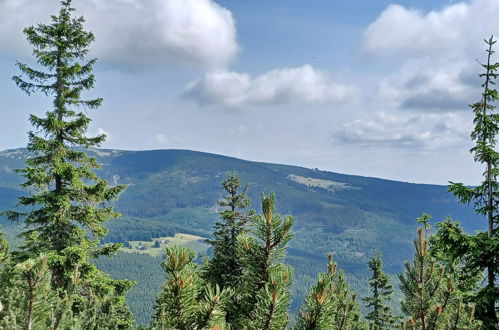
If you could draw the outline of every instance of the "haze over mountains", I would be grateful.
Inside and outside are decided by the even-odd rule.
[[[354,288],[363,291],[359,279],[364,278],[367,270],[366,261],[374,254],[381,251],[387,271],[394,273],[401,271],[404,260],[409,259],[412,252],[412,240],[415,235],[416,219],[424,212],[432,214],[434,222],[443,220],[447,215],[462,222],[464,228],[469,231],[478,230],[483,223],[469,207],[458,205],[445,186],[405,183],[374,178],[346,175],[294,166],[253,162],[213,154],[183,150],[128,151],[115,150],[94,150],[90,152],[103,164],[98,174],[113,184],[128,184],[127,188],[116,203],[117,210],[123,214],[122,219],[110,221],[107,241],[125,243],[129,241],[148,241],[157,237],[172,236],[177,232],[209,237],[219,209],[217,202],[222,196],[221,181],[232,171],[239,175],[243,184],[248,184],[248,193],[252,201],[252,208],[260,212],[260,193],[274,191],[277,195],[277,211],[282,214],[291,214],[296,218],[288,261],[295,269],[295,291],[299,297],[318,272],[324,268],[327,253],[333,252],[341,268],[351,275]],[[0,151],[0,208],[4,210],[15,207],[17,197],[24,193],[19,187],[21,179],[13,170],[23,167],[29,153],[24,149]],[[13,238],[17,228],[3,219],[1,223],[5,231]],[[163,277],[155,280],[159,283],[165,281]],[[122,273],[127,272],[126,267],[120,267]],[[112,268],[117,265],[106,266]]]

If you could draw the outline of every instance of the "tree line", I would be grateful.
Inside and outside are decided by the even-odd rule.
[[[491,61],[495,42],[492,37],[486,41],[488,58],[482,65],[484,70],[481,100],[471,106],[475,117],[471,138],[476,144],[471,150],[477,162],[485,165],[484,181],[475,188],[452,182],[448,189],[461,203],[470,204],[487,219],[488,230],[472,235],[465,233],[457,222],[448,219],[438,224],[436,233],[432,234],[429,214],[421,215],[414,245],[414,260],[405,263],[405,270],[399,277],[403,298],[400,304],[403,315],[394,315],[391,308],[393,287],[389,276],[383,272],[381,256],[373,256],[368,263],[372,276],[369,282],[372,294],[360,299],[349,289],[345,276],[329,254],[323,271],[309,289],[303,305],[295,316],[290,315],[292,268],[283,262],[292,236],[294,217],[275,213],[276,194],[261,195],[262,215],[251,210],[247,190],[234,172],[221,183],[226,195],[218,202],[222,209],[212,239],[208,240],[213,249],[213,257],[200,264],[194,262],[195,253],[184,247],[168,245],[162,266],[167,278],[157,297],[153,318],[147,329],[315,329],[497,329],[499,253],[498,208],[499,189],[498,176],[499,155],[495,150],[499,119],[493,104],[499,97],[493,86],[499,64]],[[31,156],[20,171],[26,195],[19,198],[19,209],[3,212],[11,221],[23,223],[22,246],[11,251],[5,238],[0,235],[0,328],[7,329],[130,329],[136,327],[124,295],[134,284],[130,281],[113,279],[94,265],[93,259],[114,254],[121,244],[101,244],[107,232],[104,223],[120,216],[109,204],[126,188],[121,185],[111,186],[94,173],[100,165],[84,151],[105,141],[105,135],[87,137],[90,120],[84,109],[97,109],[102,104],[102,98],[84,99],[83,93],[93,88],[95,77],[92,71],[97,59],[88,59],[88,48],[95,36],[83,28],[84,17],[74,17],[70,0],[64,0],[49,24],[40,24],[26,28],[24,32],[33,49],[37,67],[17,62],[20,75],[12,78],[24,93],[41,92],[52,99],[53,107],[42,116],[29,116],[34,129],[28,133]],[[369,311],[363,318],[359,309],[362,302]]]

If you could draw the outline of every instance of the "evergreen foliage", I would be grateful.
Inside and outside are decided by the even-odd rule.
[[[393,315],[389,304],[392,298],[393,288],[390,282],[390,278],[387,274],[383,272],[382,265],[382,259],[378,256],[374,256],[368,261],[368,265],[372,273],[372,276],[369,282],[370,287],[372,292],[372,296],[364,298],[366,308],[372,310],[366,315],[366,319],[369,321],[371,329],[388,329],[393,328],[397,320]]]
[[[474,160],[485,166],[483,183],[476,187],[467,187],[460,183],[450,183],[449,189],[461,203],[468,204],[472,203],[476,213],[487,217],[488,231],[471,235],[463,233],[458,226],[453,225],[449,222],[441,223],[439,230],[439,238],[448,246],[446,250],[451,258],[461,260],[466,271],[473,275],[479,272],[486,272],[487,281],[485,286],[479,290],[472,299],[476,303],[477,311],[477,317],[483,321],[486,328],[493,329],[499,329],[498,311],[499,295],[499,288],[496,283],[499,272],[499,183],[497,179],[499,172],[499,154],[496,150],[496,137],[499,132],[499,115],[495,110],[493,103],[499,99],[498,91],[493,88],[499,67],[499,63],[492,63],[493,47],[496,42],[492,37],[486,41],[487,47],[487,61],[482,66],[485,72],[478,75],[484,79],[481,100],[471,105],[474,115],[474,128],[471,134],[471,139],[476,143],[469,151],[474,154]]]
[[[428,233],[423,227],[418,227],[418,237],[414,241],[415,253],[412,264],[405,262],[406,271],[399,276],[401,289],[404,295],[401,305],[402,311],[408,318],[407,323],[411,329],[433,330],[444,329],[479,329],[481,323],[474,319],[474,306],[463,304],[462,296],[456,288],[456,281],[452,274],[447,274],[444,266],[437,262],[430,252]],[[426,225],[429,216],[425,214],[418,220]]]
[[[240,178],[232,173],[222,183],[222,187],[228,194],[217,204],[225,210],[220,212],[221,221],[216,222],[214,228],[213,239],[207,240],[209,244],[213,247],[213,257],[207,264],[204,270],[204,275],[205,279],[214,285],[217,284],[222,288],[236,286],[240,280],[243,272],[243,264],[240,256],[237,252],[237,236],[247,231],[246,226],[247,222],[254,216],[254,210],[246,210],[250,205],[250,201],[247,195],[247,185],[241,190]]]
[[[78,264],[86,263],[86,257],[110,253],[119,246],[112,246],[96,249],[98,242],[106,233],[103,223],[110,219],[120,216],[110,207],[100,207],[101,204],[112,200],[123,190],[124,186],[109,187],[106,181],[98,178],[92,170],[99,167],[96,161],[77,148],[89,148],[100,145],[106,137],[102,135],[90,138],[85,136],[90,120],[84,112],[78,111],[80,107],[97,108],[103,103],[101,98],[86,100],[82,99],[82,92],[93,88],[95,78],[92,72],[96,59],[83,62],[88,52],[88,47],[94,39],[93,34],[83,29],[84,18],[72,18],[71,0],[62,1],[59,14],[52,16],[52,25],[41,24],[29,27],[24,30],[28,40],[34,48],[33,52],[38,64],[47,70],[41,71],[22,63],[16,63],[23,75],[12,77],[18,87],[29,95],[39,90],[53,99],[53,109],[46,112],[46,118],[30,115],[30,121],[38,133],[30,132],[28,147],[33,156],[26,161],[27,167],[19,171],[26,180],[21,186],[29,192],[29,196],[19,198],[19,204],[33,209],[27,212],[10,211],[6,214],[13,222],[23,219],[27,229],[21,234],[25,241],[21,252],[18,257],[22,260],[43,252],[53,251],[57,257],[48,261],[53,275],[53,286],[57,288],[67,288],[70,284],[69,276]],[[82,278],[86,277],[86,268],[81,268]]]
[[[234,288],[235,292],[232,301],[233,305],[238,311],[235,319],[231,325],[238,329],[252,329],[256,328],[267,329],[282,329],[288,324],[288,311],[291,300],[289,289],[291,282],[291,268],[279,262],[284,258],[288,243],[292,237],[291,228],[294,222],[294,218],[290,216],[282,217],[275,214],[275,193],[268,195],[262,194],[262,215],[256,216],[251,224],[251,232],[238,235],[239,253],[244,264],[244,273],[238,286]]]
[[[214,289],[210,284],[206,284],[202,279],[197,265],[193,262],[194,252],[186,248],[178,246],[168,246],[166,249],[166,261],[162,263],[163,268],[167,274],[168,278],[159,295],[155,307],[155,315],[150,327],[152,329],[172,329],[185,330],[223,328],[225,323],[225,314],[222,309],[223,302],[227,291],[219,289],[217,285]]]
[[[11,252],[4,236],[0,232],[0,329],[132,329],[135,325],[124,296],[133,286],[131,281],[113,279],[96,267],[93,261],[100,256],[108,256],[119,250],[120,244],[99,245],[107,232],[105,222],[120,215],[108,204],[126,187],[112,186],[95,174],[100,164],[88,154],[89,148],[100,146],[106,136],[86,137],[90,119],[80,108],[96,109],[102,104],[102,98],[84,99],[83,93],[93,88],[95,78],[92,72],[97,59],[87,59],[88,47],[94,40],[93,34],[83,29],[84,19],[72,17],[71,0],[62,0],[59,14],[51,16],[52,22],[29,27],[24,30],[37,63],[36,67],[17,62],[21,75],[12,77],[17,86],[27,94],[41,92],[53,100],[53,109],[46,112],[45,117],[29,116],[35,131],[29,132],[28,150],[31,154],[24,169],[18,170],[24,179],[22,186],[28,194],[19,198],[19,210],[4,212],[12,222],[24,221],[23,244],[19,250]],[[256,216],[251,209],[246,186],[242,188],[238,177],[232,172],[221,184],[227,194],[218,204],[223,208],[210,241],[215,255],[203,268],[194,262],[195,252],[183,247],[166,246],[166,260],[161,264],[168,277],[157,298],[150,329],[243,329],[279,330],[284,329],[368,329],[368,324],[362,319],[356,295],[350,291],[345,277],[329,255],[326,273],[319,274],[317,281],[310,289],[293,327],[290,323],[292,268],[283,263],[292,235],[293,217],[275,215],[276,194],[262,195],[262,215]],[[471,150],[476,161],[486,165],[483,184],[474,188],[452,183],[448,189],[463,203],[473,203],[476,212],[487,217],[489,231],[471,235],[465,234],[459,225],[448,219],[440,224],[438,234],[428,239],[430,215],[425,214],[417,221],[423,225],[418,230],[413,261],[399,277],[404,298],[400,305],[407,318],[401,328],[430,330],[453,329],[480,329],[482,322],[486,329],[498,328],[497,307],[499,289],[496,285],[499,259],[499,154],[495,151],[499,120],[492,102],[499,100],[499,94],[491,87],[498,75],[499,63],[491,64],[493,37],[487,40],[487,63],[482,65],[485,70],[482,99],[471,106],[475,115],[475,127],[470,137],[477,143]],[[366,317],[372,329],[392,329],[396,321],[388,304],[393,290],[388,276],[383,272],[381,258],[373,257],[368,263],[373,275],[369,282],[373,295],[363,299],[372,310]],[[350,223],[333,224],[321,220],[329,232],[339,232],[368,222],[363,210],[355,205],[347,205]],[[166,196],[167,203],[156,210],[148,210],[150,216],[177,207],[175,197]],[[331,212],[339,206],[325,208],[322,201],[339,200],[334,196],[315,202],[320,214]],[[478,288],[478,279],[483,271],[487,271],[487,285]],[[187,174],[172,170],[171,176],[179,182]],[[151,226],[144,233],[167,228]],[[195,200],[204,201],[209,197],[198,194]],[[140,214],[144,211],[140,207],[132,211]],[[475,319],[475,303],[480,321]],[[293,196],[296,206],[301,202]]]
[[[14,76],[13,80],[20,89],[29,95],[35,92],[40,92],[53,99],[53,109],[46,112],[45,117],[30,115],[30,121],[36,130],[29,133],[28,149],[32,156],[26,161],[27,167],[17,171],[26,179],[22,185],[29,195],[18,198],[21,211],[7,211],[7,216],[12,222],[24,221],[25,229],[21,236],[24,240],[20,250],[13,252],[10,264],[2,272],[1,277],[10,279],[2,287],[1,300],[7,300],[5,310],[0,316],[0,321],[12,328],[21,324],[30,329],[79,327],[88,328],[108,324],[117,329],[127,329],[133,327],[133,318],[125,303],[124,294],[131,288],[132,282],[113,280],[94,266],[89,260],[102,255],[108,255],[119,249],[119,244],[99,246],[99,240],[108,232],[103,225],[107,220],[120,216],[111,207],[104,205],[118,196],[125,186],[110,187],[92,171],[99,167],[96,160],[85,153],[85,149],[100,145],[106,136],[86,137],[90,120],[80,108],[96,109],[102,104],[102,98],[82,99],[82,93],[93,88],[95,78],[92,72],[96,59],[86,60],[89,46],[94,39],[93,34],[83,29],[84,18],[72,18],[71,0],[61,1],[59,14],[51,16],[52,24],[40,24],[26,28],[24,32],[33,48],[33,54],[38,64],[37,68],[18,62],[17,66],[21,72],[21,76]]]
[[[337,271],[337,266],[332,259],[332,254],[329,254],[328,259],[327,272],[319,274],[316,284],[310,288],[304,303],[299,313],[297,322],[293,329],[298,330],[318,330],[367,329],[367,325],[361,318],[360,307],[356,301],[356,295],[350,292],[343,273]]]

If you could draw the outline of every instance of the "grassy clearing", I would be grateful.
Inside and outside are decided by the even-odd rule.
[[[319,179],[308,177],[304,177],[292,174],[287,176],[292,181],[311,187],[317,187],[329,190],[346,190],[357,189],[359,188],[353,187],[346,183],[333,181],[329,180]]]
[[[129,241],[127,246],[122,247],[121,251],[129,253],[138,253],[150,255],[154,257],[163,256],[165,253],[165,247],[168,245],[177,245],[184,246],[193,250],[197,255],[206,253],[209,247],[209,245],[205,243],[205,238],[199,236],[181,233],[177,233],[174,237],[162,237],[154,238],[149,241]]]

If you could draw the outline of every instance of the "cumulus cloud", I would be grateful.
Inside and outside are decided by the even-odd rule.
[[[344,102],[354,97],[355,88],[351,86],[332,83],[323,73],[308,65],[294,68],[281,68],[275,69],[253,78],[250,74],[223,70],[209,72],[203,77],[191,83],[182,96],[195,100],[200,105],[219,104],[232,107],[245,107],[284,104],[293,102],[306,103],[327,103]]]
[[[456,51],[469,49],[471,45],[475,46],[481,42],[483,38],[499,32],[499,21],[493,18],[499,16],[499,1],[493,0],[470,0],[472,1],[455,3],[438,10],[434,10],[424,13],[415,9],[411,9],[398,5],[389,5],[365,31],[363,37],[363,51],[370,53],[382,53],[398,51],[434,52],[449,50]]]
[[[480,80],[474,72],[475,67],[465,62],[442,62],[424,59],[408,61],[398,72],[380,80],[377,91],[379,99],[391,104],[391,106],[404,110],[408,110],[428,112],[443,112],[464,111],[468,109],[467,105],[480,96],[479,88]],[[475,69],[479,69],[478,64]]]
[[[77,7],[77,14],[82,14],[87,20],[86,26],[96,34],[96,41],[92,47],[93,54],[104,61],[116,64],[131,66],[156,65],[165,62],[184,63],[198,65],[211,68],[225,67],[238,51],[235,23],[232,13],[212,0],[81,0],[73,4]],[[48,22],[49,16],[57,11],[57,1],[49,0],[0,0],[0,49],[20,56],[29,54],[29,48],[21,34],[25,26],[40,22]]]
[[[390,114],[382,112],[377,114],[374,118],[365,118],[355,120],[347,124],[339,131],[333,135],[333,139],[338,143],[368,146],[384,146],[402,148],[431,149],[438,149],[456,147],[462,147],[462,144],[469,140],[469,133],[471,129],[471,124],[469,119],[455,114],[422,114],[407,116],[403,114]]]

